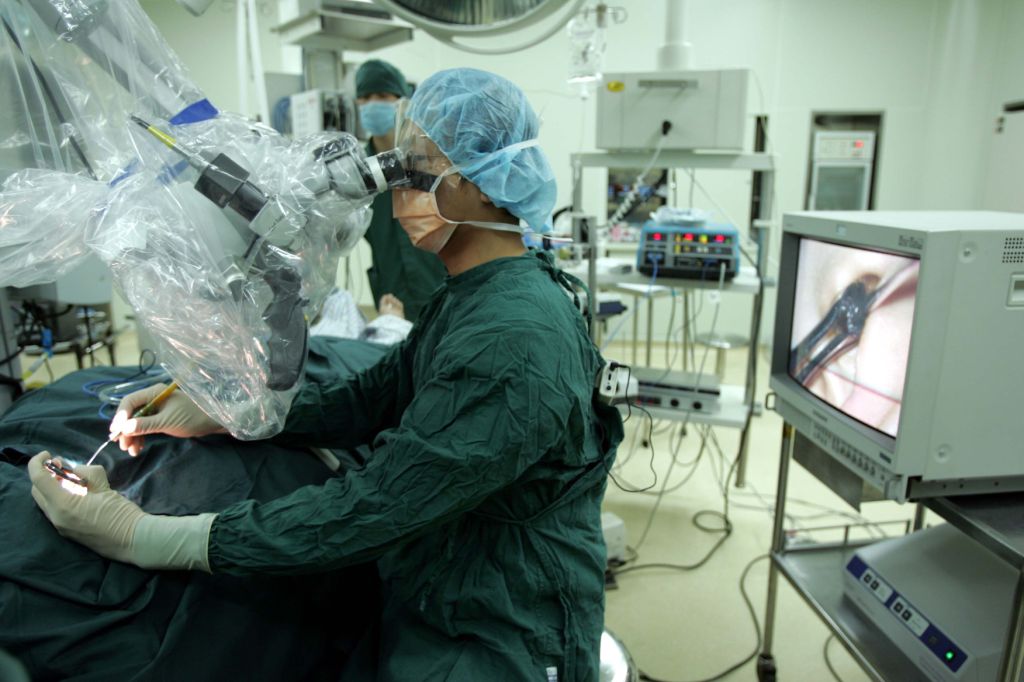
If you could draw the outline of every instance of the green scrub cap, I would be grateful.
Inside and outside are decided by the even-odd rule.
[[[356,72],[356,94],[357,98],[365,97],[373,93],[390,93],[402,98],[410,95],[410,88],[403,74],[394,66],[384,61],[375,59],[364,62]]]

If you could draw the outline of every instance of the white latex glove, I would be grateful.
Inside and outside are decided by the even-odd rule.
[[[74,472],[87,481],[88,492],[82,495],[71,492],[43,464],[52,456],[44,450],[29,461],[28,470],[33,486],[32,495],[39,507],[61,535],[86,545],[105,557],[121,561],[130,561],[131,545],[136,525],[145,513],[137,506],[110,488],[103,468],[99,466],[80,467]]]
[[[110,436],[120,433],[119,442],[120,448],[129,452],[130,456],[138,456],[144,445],[144,434],[161,433],[181,438],[196,437],[227,432],[220,424],[209,417],[189,398],[180,390],[176,391],[158,408],[156,413],[148,417],[132,417],[133,413],[142,408],[165,388],[166,384],[156,384],[147,388],[130,394],[122,399],[117,412],[110,425]]]
[[[104,469],[99,466],[79,466],[73,471],[85,481],[87,491],[84,495],[71,492],[43,464],[52,456],[44,450],[29,461],[28,469],[32,485],[32,495],[39,507],[61,535],[85,545],[104,557],[153,569],[199,569],[209,572],[207,553],[210,529],[216,514],[181,517],[160,516],[148,514],[110,487]]]

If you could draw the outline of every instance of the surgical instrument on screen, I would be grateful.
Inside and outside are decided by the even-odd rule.
[[[171,395],[178,387],[177,382],[173,382],[134,414],[132,418],[151,416]],[[104,441],[85,464],[89,466],[106,446],[120,438],[123,433],[119,432],[110,436],[108,440]]]
[[[858,344],[869,313],[903,284],[916,265],[912,264],[903,268],[870,291],[863,278],[851,283],[835,301],[818,324],[809,332],[795,349],[791,371],[796,380],[805,385],[833,359]]]

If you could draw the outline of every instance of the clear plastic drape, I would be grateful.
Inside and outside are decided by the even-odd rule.
[[[370,195],[327,190],[346,178],[328,177],[318,151],[328,143],[358,152],[356,140],[336,132],[292,142],[269,128],[217,110],[203,95],[135,0],[3,0],[0,9],[0,285],[26,286],[55,280],[94,252],[111,268],[116,286],[155,341],[159,358],[187,394],[238,438],[261,438],[279,432],[297,387],[305,360],[308,325],[334,283],[338,259],[359,240],[368,225]]]

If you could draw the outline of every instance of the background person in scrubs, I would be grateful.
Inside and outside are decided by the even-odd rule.
[[[376,197],[372,205],[372,219],[365,236],[371,248],[373,263],[367,273],[375,307],[383,308],[382,298],[390,294],[403,302],[405,318],[414,323],[432,293],[442,282],[446,274],[443,264],[435,255],[415,248],[393,215],[391,192],[385,192]],[[369,60],[361,65],[356,74],[356,91],[361,127],[370,137],[366,147],[366,155],[374,155],[395,148],[396,103],[401,98],[411,95],[411,89],[402,73],[392,65],[381,60]]]

